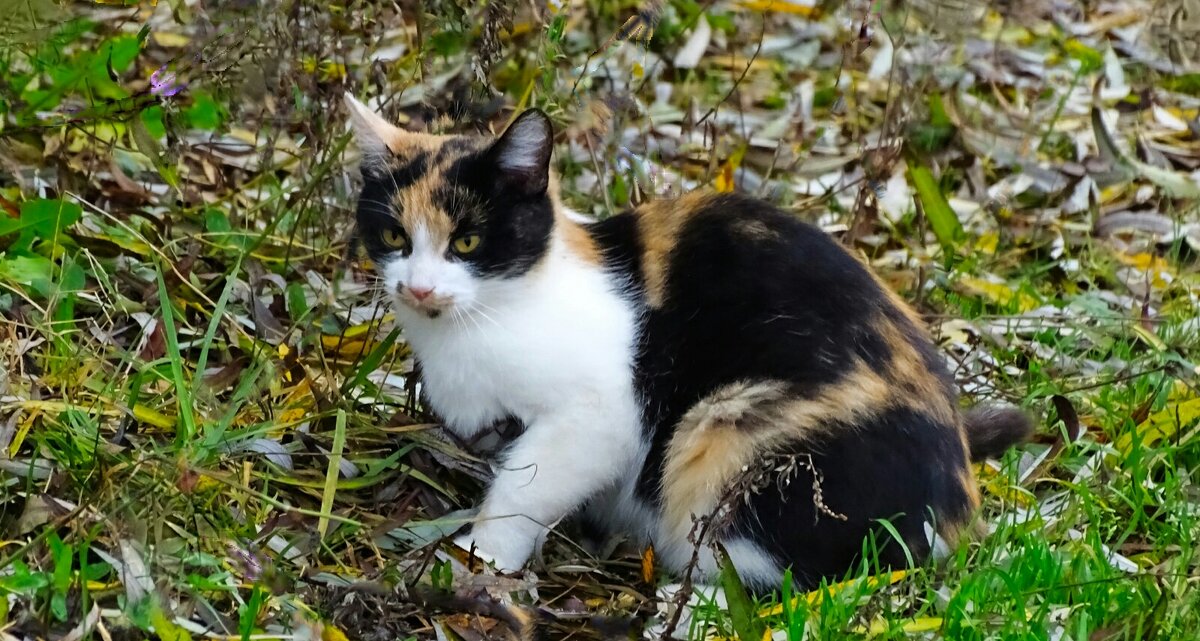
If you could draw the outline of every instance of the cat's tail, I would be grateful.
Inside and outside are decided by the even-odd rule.
[[[965,429],[972,461],[981,461],[988,458],[997,458],[1011,447],[1028,439],[1033,432],[1033,423],[1029,415],[1016,407],[1000,405],[980,405],[967,410],[964,416]]]

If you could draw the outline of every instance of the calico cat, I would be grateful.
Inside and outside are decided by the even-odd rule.
[[[703,541],[721,541],[745,582],[762,590],[778,586],[787,567],[802,588],[844,573],[861,557],[867,537],[883,564],[897,565],[929,555],[934,533],[952,541],[971,520],[979,499],[969,462],[999,453],[1028,435],[1030,421],[1016,408],[984,408],[961,415],[953,382],[915,314],[859,261],[823,232],[760,200],[741,195],[697,193],[650,203],[598,222],[581,222],[561,206],[550,164],[554,132],[546,114],[525,110],[498,138],[439,136],[400,130],[347,94],[346,99],[362,160],[364,183],[357,207],[357,233],[395,301],[395,314],[422,368],[423,394],[448,428],[467,439],[505,418],[516,418],[527,428],[507,448],[473,526],[455,541],[506,570],[521,569],[555,524],[569,514],[654,547],[663,564],[678,573],[693,559],[695,518],[715,515]],[[698,572],[709,576],[717,567],[711,546],[702,546]],[[888,518],[900,542],[879,526]]]

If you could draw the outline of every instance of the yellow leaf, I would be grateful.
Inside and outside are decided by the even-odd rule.
[[[742,8],[753,11],[762,12],[772,12],[811,17],[815,16],[818,12],[816,7],[803,5],[798,3],[785,0],[740,0],[738,3]]]
[[[338,628],[330,624],[325,624],[322,629],[321,636],[322,641],[349,641],[347,636]]]
[[[190,42],[190,38],[182,34],[169,32],[155,31],[150,34],[155,43],[161,46],[171,48],[179,48],[187,46]]]
[[[641,568],[643,581],[646,583],[653,583],[655,566],[655,555],[653,546],[651,545],[645,549],[641,559]]]
[[[175,420],[162,413],[140,404],[134,406],[131,411],[135,419],[162,429],[172,429],[175,425]]]
[[[981,482],[980,484],[988,493],[1009,503],[1025,507],[1029,507],[1035,504],[1036,500],[1033,496],[1017,487],[1008,484],[1004,476],[997,474],[993,474],[991,478]],[[984,467],[990,471],[990,468]]]
[[[1117,257],[1119,261],[1128,266],[1142,270],[1169,271],[1169,266],[1167,262],[1160,257],[1148,252],[1143,252],[1136,254],[1131,254],[1118,253]]]
[[[374,330],[374,325],[369,323],[365,323],[363,324],[355,325],[348,328],[341,334],[348,338],[356,338],[368,334]]]
[[[1073,38],[1069,38],[1063,44],[1063,48],[1069,53],[1080,57],[1093,59],[1102,58],[1102,55],[1096,50]]]
[[[105,235],[100,237],[124,249],[143,257],[151,255],[152,249],[148,244],[135,239],[131,239],[120,236],[111,236]]]
[[[1150,253],[1143,252],[1131,255],[1118,253],[1117,257],[1120,262],[1132,268],[1146,273],[1149,278],[1149,284],[1155,288],[1166,288],[1169,284],[1169,279],[1173,279],[1174,272],[1167,261],[1160,257]]]
[[[1000,235],[995,232],[987,232],[978,237],[975,243],[975,248],[980,252],[987,255],[994,255],[997,249]]]
[[[150,615],[150,621],[157,636],[164,641],[191,641],[192,637],[188,631],[180,626],[166,613],[155,603],[152,607]]]
[[[748,72],[753,72],[768,71],[774,68],[775,62],[764,57],[755,58],[748,61],[740,57],[736,59],[724,56],[706,58],[705,64],[715,68],[731,70],[735,70],[740,73],[744,71]]]
[[[357,340],[350,340],[343,337],[326,335],[321,337],[322,345],[326,351],[347,358],[356,358],[368,352],[372,343],[371,341]]]
[[[904,623],[900,627],[906,634],[913,634],[940,630],[944,619],[940,617],[918,617]],[[880,617],[873,620],[868,628],[859,627],[857,631],[864,633],[869,637],[876,636],[887,632],[890,628],[890,622]]]
[[[1119,183],[1119,184],[1107,187],[1100,190],[1099,200],[1101,204],[1105,204],[1110,203],[1118,199],[1126,193],[1127,189],[1127,183]]]
[[[816,590],[794,597],[790,609],[795,609],[803,599],[811,606],[822,601],[826,593],[832,596],[848,587],[856,585],[862,582],[859,578],[828,586],[827,590]],[[872,590],[884,585],[891,585],[906,577],[909,571],[901,570],[885,574],[867,577],[865,581],[865,588]],[[760,610],[759,617],[777,616],[783,613],[783,604],[779,604]]]
[[[87,132],[75,129],[69,130],[66,137],[67,143],[65,147],[69,152],[78,153],[86,149],[94,149],[95,145],[115,143],[126,132],[126,127],[118,123],[108,122],[97,122],[93,125],[89,124]]]
[[[22,421],[13,437],[12,441],[9,446],[9,457],[15,457],[24,441],[32,426],[35,418],[41,413],[36,411],[28,416]]]
[[[346,77],[346,68],[343,64],[333,61],[326,60],[321,62],[320,69],[320,78],[324,81],[338,80]]]
[[[232,127],[228,133],[231,137],[248,144],[256,144],[258,140],[258,135],[255,133],[247,129],[238,127]]]
[[[980,278],[968,276],[963,276],[958,281],[960,285],[973,295],[981,296],[995,303],[1005,305],[1009,304],[1016,298],[1018,302],[1019,311],[1029,311],[1038,307],[1040,303],[1031,296],[1022,292],[1016,292],[1006,284],[993,282]]]
[[[1167,350],[1167,346],[1165,342],[1152,331],[1139,324],[1132,324],[1132,332],[1136,335],[1151,347],[1158,351],[1162,352]]]
[[[733,175],[734,169],[729,163],[724,163],[721,168],[714,182],[714,187],[717,192],[724,193],[728,193],[734,191],[734,179]]]
[[[739,166],[746,152],[746,147],[742,146],[733,153],[721,167],[714,181],[714,187],[716,191],[723,193],[731,192],[735,189],[734,173]]]
[[[1134,435],[1138,435],[1143,446],[1153,446],[1165,438],[1169,438],[1175,435],[1180,427],[1186,426],[1200,419],[1200,398],[1194,398],[1183,401],[1172,403],[1162,410],[1152,415],[1144,422],[1131,431],[1123,434],[1116,440],[1115,445],[1118,450],[1125,454],[1130,453],[1133,447]]]
[[[198,493],[202,493],[211,490],[225,487],[222,483],[211,476],[204,474],[200,474],[193,492]]]
[[[293,408],[282,411],[278,416],[277,422],[284,425],[298,422],[307,414],[307,410],[304,408]]]

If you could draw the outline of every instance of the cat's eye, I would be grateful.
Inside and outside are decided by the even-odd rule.
[[[409,244],[408,239],[402,231],[398,229],[390,228],[382,231],[380,235],[381,239],[385,245],[392,249],[403,251],[407,249]]]
[[[481,239],[478,234],[468,234],[455,239],[453,243],[453,248],[456,253],[461,254],[467,254],[476,250],[480,246]]]

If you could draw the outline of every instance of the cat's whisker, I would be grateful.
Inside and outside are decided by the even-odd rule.
[[[498,328],[503,328],[503,326],[490,315],[486,312],[490,311],[496,313],[500,312],[494,308],[477,300],[472,302],[471,307],[471,311],[476,312],[492,323]]]
[[[452,307],[449,314],[451,321],[459,332],[465,329],[465,323],[462,322],[461,315],[461,310],[457,307]]]
[[[464,309],[456,305],[452,310],[452,314],[455,318],[459,327],[461,332],[466,332],[468,329],[467,321],[471,320],[474,324],[475,320],[471,319]],[[492,346],[493,352],[494,350],[494,346]]]
[[[481,334],[484,330],[475,314],[471,313],[472,312],[464,309],[463,316],[470,321]]]
[[[496,328],[503,330],[502,326],[488,315],[472,305],[470,309],[464,313],[472,322],[481,335],[487,334],[487,330],[479,323],[476,313],[483,315],[487,320],[491,321]],[[494,340],[485,341],[489,351],[489,355],[494,359],[499,357],[497,345],[498,341]]]

